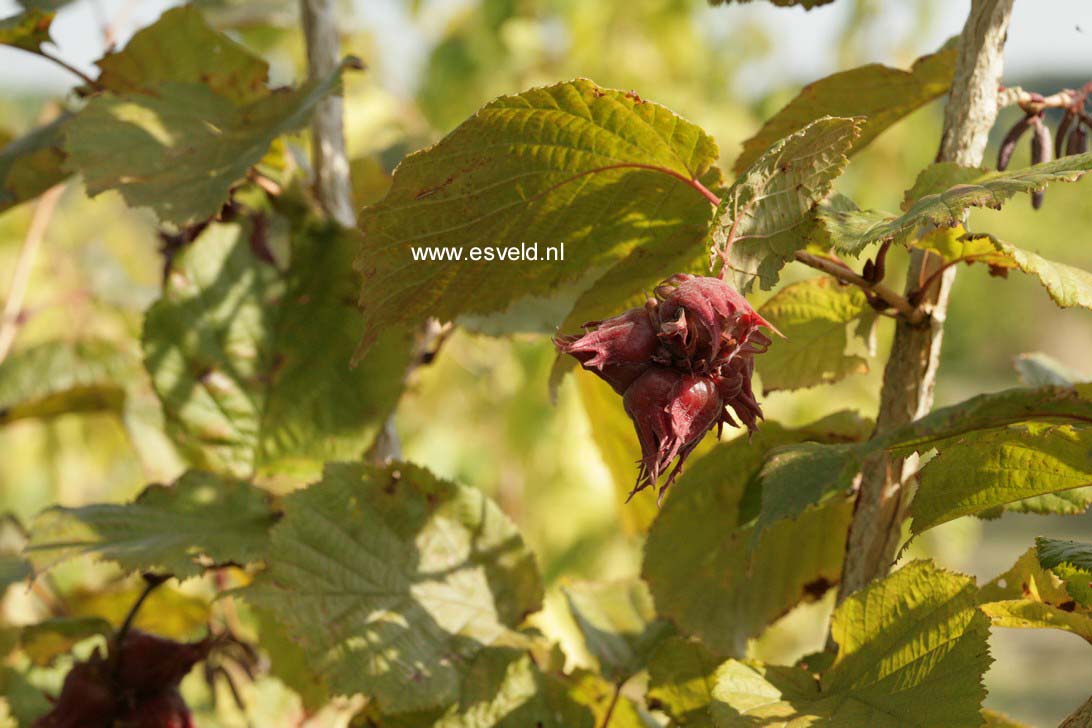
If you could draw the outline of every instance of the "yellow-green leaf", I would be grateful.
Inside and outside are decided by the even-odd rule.
[[[18,14],[0,20],[0,44],[12,46],[23,50],[38,53],[43,43],[51,42],[50,27],[55,15],[53,12],[36,9],[30,9]]]
[[[828,276],[804,281],[784,287],[759,308],[759,313],[769,321],[784,335],[785,339],[775,338],[768,351],[757,362],[764,392],[808,387],[836,382],[850,375],[868,373],[868,364],[866,358],[846,352],[849,342],[848,325],[873,312],[860,288],[843,285]]]
[[[848,163],[847,153],[859,135],[862,119],[855,118],[824,117],[777,141],[749,166],[722,198],[710,234],[712,261],[719,261],[730,270],[738,288],[746,293],[758,279],[762,288],[768,289],[777,282],[782,267],[807,245],[811,221],[810,213],[830,192],[833,182],[842,172]]]
[[[768,120],[755,135],[743,143],[743,148],[733,167],[737,174],[741,173],[757,159],[768,146],[823,116],[865,117],[859,136],[846,154],[852,154],[866,146],[883,131],[924,104],[947,93],[952,81],[956,52],[955,48],[946,47],[938,52],[918,58],[908,71],[877,64],[871,64],[834,74],[805,86],[795,98]]]
[[[361,216],[365,239],[357,265],[365,278],[361,300],[365,321],[362,352],[388,327],[421,322],[431,315],[447,321],[460,315],[500,312],[518,299],[554,291],[559,284],[584,278],[592,271],[607,271],[630,256],[684,255],[690,260],[699,259],[711,212],[710,202],[692,187],[694,179],[716,185],[718,148],[707,134],[662,106],[640,99],[636,94],[600,88],[585,78],[495,99],[435,145],[406,157],[395,172],[391,189],[381,202],[366,209]],[[665,273],[655,265],[640,265],[641,275],[616,280],[609,297],[620,302]],[[538,244],[539,261],[485,260],[483,246],[519,247]],[[414,260],[424,247],[449,250],[458,260]],[[558,252],[564,243],[564,260],[544,261],[548,247]],[[583,305],[584,310],[605,304],[600,299]]]

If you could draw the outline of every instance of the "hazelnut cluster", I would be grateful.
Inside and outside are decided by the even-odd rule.
[[[765,352],[771,341],[759,328],[777,331],[750,306],[744,297],[719,278],[677,274],[663,281],[643,308],[634,308],[607,320],[585,323],[583,335],[557,336],[554,340],[558,351],[575,357],[583,367],[599,376],[622,396],[625,410],[634,423],[642,452],[637,481],[629,497],[645,488],[654,486],[673,462],[677,460],[660,489],[660,499],[681,472],[685,460],[710,429],[717,425],[718,436],[725,423],[739,427],[727,408],[752,432],[763,415],[752,391],[753,356]]]

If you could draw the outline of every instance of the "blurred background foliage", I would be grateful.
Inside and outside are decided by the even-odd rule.
[[[358,207],[382,197],[394,167],[406,153],[430,144],[496,95],[579,76],[659,102],[708,130],[721,144],[722,168],[729,169],[741,142],[808,80],[870,61],[905,67],[958,31],[967,3],[844,0],[811,14],[752,5],[711,9],[699,0],[373,0],[343,4],[346,50],[366,60],[370,72],[350,76],[346,88],[347,133]],[[561,639],[573,663],[586,662],[556,588],[567,579],[622,577],[638,572],[644,530],[656,511],[651,497],[625,507],[637,451],[617,399],[602,397],[590,375],[568,376],[552,404],[546,381],[555,356],[548,335],[556,323],[513,314],[521,334],[500,340],[474,331],[490,327],[473,321],[452,336],[434,363],[415,372],[396,416],[406,458],[488,493],[516,520],[537,555],[551,592],[540,625]],[[57,338],[96,335],[120,342],[137,354],[141,314],[159,292],[162,265],[153,219],[127,209],[114,192],[89,201],[76,181],[67,186],[49,225],[32,278],[16,349]],[[181,462],[150,427],[125,427],[111,414],[17,422],[0,428],[0,508],[26,521],[45,505],[131,499],[147,482],[165,481],[181,472]],[[994,279],[980,267],[961,269],[950,308],[937,405],[1020,384],[1011,360],[1022,352],[1044,351],[1078,372],[1092,377],[1092,314],[1082,309],[1057,310],[1031,278]],[[1054,724],[1084,697],[1092,678],[1092,653],[1078,637],[1060,632],[1003,631],[992,638],[995,662],[987,705],[1040,725]],[[1039,214],[1021,199],[1001,211],[975,210],[970,228],[1000,232],[1013,242],[1056,260],[1092,270],[1092,178],[1052,187]],[[1079,536],[1092,519],[1009,515],[993,522],[962,519],[919,538],[911,551],[986,579],[1002,572],[1036,535]],[[897,210],[903,191],[934,157],[941,123],[942,103],[933,103],[885,133],[855,159],[837,187],[866,207]],[[302,76],[303,52],[293,0],[200,0],[211,22],[271,60],[273,80],[287,82]],[[171,3],[77,0],[63,6],[55,28],[62,57],[94,59],[111,40],[122,41]],[[63,84],[41,60],[0,48],[0,141],[56,114]],[[873,415],[891,322],[881,321],[870,373],[802,392],[779,392],[763,399],[768,419],[799,425],[846,406]],[[1026,46],[1071,43],[1084,49],[1084,61],[1038,69],[1027,63],[1006,75],[1005,82],[1044,92],[1081,85],[1092,71],[1087,31],[1059,18],[1059,35],[1028,38],[1018,11],[1010,34]],[[829,599],[792,612],[752,648],[757,657],[790,661],[820,646]],[[0,294],[5,295],[12,267],[34,211],[33,202],[0,214]],[[54,576],[67,590],[100,588],[112,578],[109,568],[63,567]],[[252,703],[279,717],[293,701],[268,680],[250,688]],[[289,165],[306,159],[303,137],[288,141]],[[27,609],[27,595],[9,594],[5,611]],[[905,268],[902,253],[893,250],[890,272]],[[1012,166],[1027,164],[1027,149],[1019,149]],[[1017,112],[1009,109],[997,127],[1005,128]],[[799,53],[812,53],[814,62],[800,66]],[[220,723],[240,724],[221,709]],[[787,281],[809,275],[789,268]]]

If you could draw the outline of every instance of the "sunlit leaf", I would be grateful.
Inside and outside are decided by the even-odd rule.
[[[69,174],[63,168],[65,156],[61,148],[61,137],[63,126],[69,115],[63,115],[49,123],[38,127],[4,145],[0,150],[0,212],[20,203],[34,198],[65,179]]]
[[[137,31],[122,50],[110,52],[96,63],[102,71],[97,81],[102,88],[115,93],[122,94],[146,91],[168,82],[203,84],[218,95],[241,102],[253,101],[267,93],[268,64],[226,35],[212,29],[196,8],[188,5],[168,10],[153,24]]]
[[[848,117],[857,116],[865,117],[860,129],[860,134],[846,154],[853,154],[866,146],[883,131],[921,106],[946,93],[951,85],[956,55],[955,47],[945,49],[917,59],[909,70],[896,69],[879,64],[871,64],[834,74],[805,86],[795,98],[764,123],[759,132],[743,143],[743,148],[733,167],[738,175],[749,166],[773,143],[824,116]]]
[[[995,626],[1012,628],[1057,629],[1074,633],[1092,643],[1092,611],[1089,604],[1075,599],[1066,581],[1040,565],[1035,549],[1030,549],[1020,557],[1012,568],[983,586],[980,591],[981,608]],[[1082,586],[1085,594],[1089,593],[1086,580]],[[1085,579],[1091,578],[1084,572]]]
[[[108,92],[93,97],[84,109],[65,125],[65,149],[70,167],[83,175],[88,194],[94,196],[112,188],[120,192],[130,206],[152,208],[161,221],[181,226],[212,218],[227,200],[230,189],[261,159],[277,136],[296,130],[308,122],[316,104],[339,87],[343,66],[325,78],[308,82],[296,90],[275,92],[245,104],[221,95],[205,84],[170,81],[156,84],[141,92],[117,94]]]
[[[265,470],[311,469],[324,460],[357,457],[363,452],[399,397],[412,343],[404,333],[393,330],[373,352],[354,369],[349,361],[362,327],[355,303],[357,280],[350,266],[359,236],[326,224],[307,224],[292,228],[288,266],[284,271],[255,254],[251,242],[264,231],[260,224],[213,224],[176,259],[163,296],[147,313],[143,337],[145,362],[166,412],[168,432],[199,466],[243,478]]]
[[[33,52],[39,52],[43,43],[51,42],[50,27],[54,17],[54,13],[37,9],[30,9],[18,14],[0,20],[0,45],[7,45]]]
[[[55,617],[39,623],[23,627],[20,632],[20,648],[35,666],[47,666],[52,664],[57,657],[69,652],[74,645],[90,637],[99,636],[110,637],[114,632],[109,622],[99,617]]]
[[[164,584],[148,595],[134,619],[132,626],[147,632],[179,640],[189,640],[207,635],[211,614],[210,604],[206,599],[185,593],[169,584]],[[71,617],[103,618],[116,629],[121,627],[138,599],[145,590],[145,582],[140,579],[135,579],[122,586],[96,589],[81,589],[64,595],[65,604]]]
[[[819,215],[832,239],[835,249],[856,255],[869,244],[891,240],[904,242],[923,225],[954,226],[962,223],[963,212],[972,207],[984,207],[999,209],[1006,200],[1016,194],[1041,190],[1051,182],[1074,182],[1092,167],[1092,152],[1066,157],[1016,170],[986,172],[939,192],[933,192],[908,202],[905,213],[900,216],[890,216],[870,211],[844,211],[821,209]],[[937,174],[928,169],[921,174],[928,180],[914,186],[921,191],[935,189]],[[946,173],[941,179],[951,179]]]
[[[979,728],[981,703],[986,693],[981,678],[991,661],[987,650],[989,620],[976,609],[974,580],[938,569],[930,563],[918,561],[850,596],[836,609],[832,621],[832,637],[839,647],[835,663],[818,678],[799,667],[767,666],[730,660],[717,671],[711,711],[718,727],[834,725],[844,728],[901,728],[910,725],[926,728]]]
[[[807,443],[787,445],[774,449],[767,458],[760,478],[763,484],[762,510],[758,523],[758,531],[781,519],[795,517],[810,507],[851,488],[855,476],[866,457],[885,449],[898,456],[928,452],[936,447],[942,455],[950,447],[958,447],[963,441],[963,452],[967,453],[979,443],[983,459],[1016,434],[1004,428],[1022,423],[1036,434],[1052,431],[1049,425],[1071,423],[1053,435],[1043,435],[1059,448],[1057,456],[1062,464],[1078,458],[1079,445],[1062,443],[1084,441],[1087,420],[1092,417],[1092,385],[1077,385],[1073,387],[1045,387],[1034,389],[1014,389],[992,394],[979,395],[964,402],[937,410],[909,424],[862,443],[854,444],[834,444]],[[1050,493],[1049,500],[1033,491],[1009,501],[1019,509],[1073,512],[1087,502],[1087,496],[1072,479],[1079,476],[1081,465],[1065,466],[1055,487],[1044,486],[1038,493]],[[1014,486],[1009,495],[1015,495],[1022,489]],[[1013,474],[1013,478],[1020,480],[1025,475]],[[1072,432],[1075,440],[1063,434]],[[1025,500],[1030,495],[1040,500]]]
[[[139,374],[139,364],[135,356],[111,341],[96,339],[69,341],[53,341],[16,351],[0,364],[0,424],[31,418],[46,418],[64,414],[87,412],[120,412],[125,400],[125,390],[132,378]]]
[[[424,321],[429,316],[452,320],[461,314],[499,312],[520,298],[552,291],[560,284],[615,265],[629,256],[683,255],[690,260],[699,259],[711,212],[709,202],[685,181],[704,180],[709,186],[718,183],[716,143],[702,131],[659,105],[641,100],[636,94],[599,88],[588,80],[580,79],[493,100],[434,146],[406,157],[396,171],[391,189],[383,201],[364,210],[361,219],[366,238],[358,263],[365,280],[362,304],[366,324],[361,350],[367,349],[387,326]],[[471,260],[474,246],[518,246],[538,244],[539,261]],[[664,275],[663,269],[651,263],[613,289],[609,299],[620,302]],[[447,247],[463,258],[458,261],[414,261],[413,246]],[[564,243],[564,260],[544,261],[548,249]],[[575,316],[604,303],[588,302]]]
[[[862,374],[868,371],[868,361],[859,355],[847,353],[849,338],[848,325],[873,311],[860,289],[840,284],[834,278],[822,277],[804,281],[784,287],[759,308],[759,313],[776,327],[786,338],[776,338],[767,352],[760,358],[758,368],[765,394],[777,390],[796,389],[835,382],[853,374]]]
[[[792,258],[795,252],[806,247],[811,212],[830,191],[834,180],[841,174],[848,162],[846,154],[860,134],[861,119],[826,117],[813,122],[791,135],[777,141],[750,165],[722,198],[711,232],[711,243],[714,260],[721,258],[732,272],[738,288],[746,293],[758,278],[761,288],[768,289],[777,282],[781,268]]]
[[[823,420],[798,430],[786,430],[769,423],[752,440],[745,437],[717,445],[708,455],[695,461],[674,486],[648,536],[642,569],[660,613],[674,622],[682,631],[699,636],[708,647],[721,654],[743,655],[748,640],[801,601],[814,601],[840,579],[846,532],[852,511],[849,500],[833,501],[794,521],[784,521],[758,539],[751,523],[763,495],[754,483],[765,454],[772,446],[812,439],[822,442],[843,441],[844,435],[831,433]],[[859,437],[867,433],[867,424],[860,421]]]
[[[671,625],[657,616],[647,585],[641,580],[631,579],[623,581],[599,582],[574,582],[562,588],[570,610],[588,650],[598,661],[601,674],[611,682],[620,683],[644,669],[649,655],[658,643],[673,632]]]
[[[919,486],[910,506],[912,532],[916,534],[960,516],[974,514],[1030,497],[1092,485],[1092,425],[1028,422],[992,430],[968,433],[940,449],[939,454],[925,465],[918,475]]]
[[[170,486],[154,485],[147,487],[131,504],[101,504],[74,508],[54,507],[43,512],[33,521],[27,553],[37,569],[47,568],[62,560],[85,554],[116,562],[125,570],[165,572],[183,578],[200,574],[205,564],[246,563],[264,558],[269,529],[276,519],[265,492],[244,482],[232,482],[201,471],[188,471]]]
[[[376,470],[361,464],[331,464],[321,482],[284,498],[284,518],[273,530],[267,570],[244,594],[247,600],[272,613],[304,651],[311,666],[337,694],[363,693],[375,699],[384,713],[442,708],[473,690],[473,658],[485,648],[520,640],[511,630],[541,605],[542,584],[534,559],[507,518],[477,490],[439,480],[415,466],[400,463]]]

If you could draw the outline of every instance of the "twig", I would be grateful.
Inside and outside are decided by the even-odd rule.
[[[866,292],[874,294],[898,312],[907,320],[912,323],[920,323],[924,318],[924,313],[910,303],[908,299],[879,282],[872,282],[854,272],[844,265],[803,251],[797,251],[794,256],[797,261],[828,274],[843,282],[856,285]]]
[[[34,262],[57,203],[64,189],[62,184],[47,190],[36,203],[12,276],[11,283],[0,321],[0,362],[4,361],[10,350],[22,321],[22,310]]]
[[[605,713],[601,727],[602,728],[608,728],[614,711],[619,701],[624,682],[619,682],[614,687],[613,695]]]
[[[36,54],[51,61],[80,78],[85,83],[94,89],[101,90],[101,86],[98,81],[92,78],[84,72],[73,66],[59,57],[43,49],[39,49],[36,51],[31,51]]]

